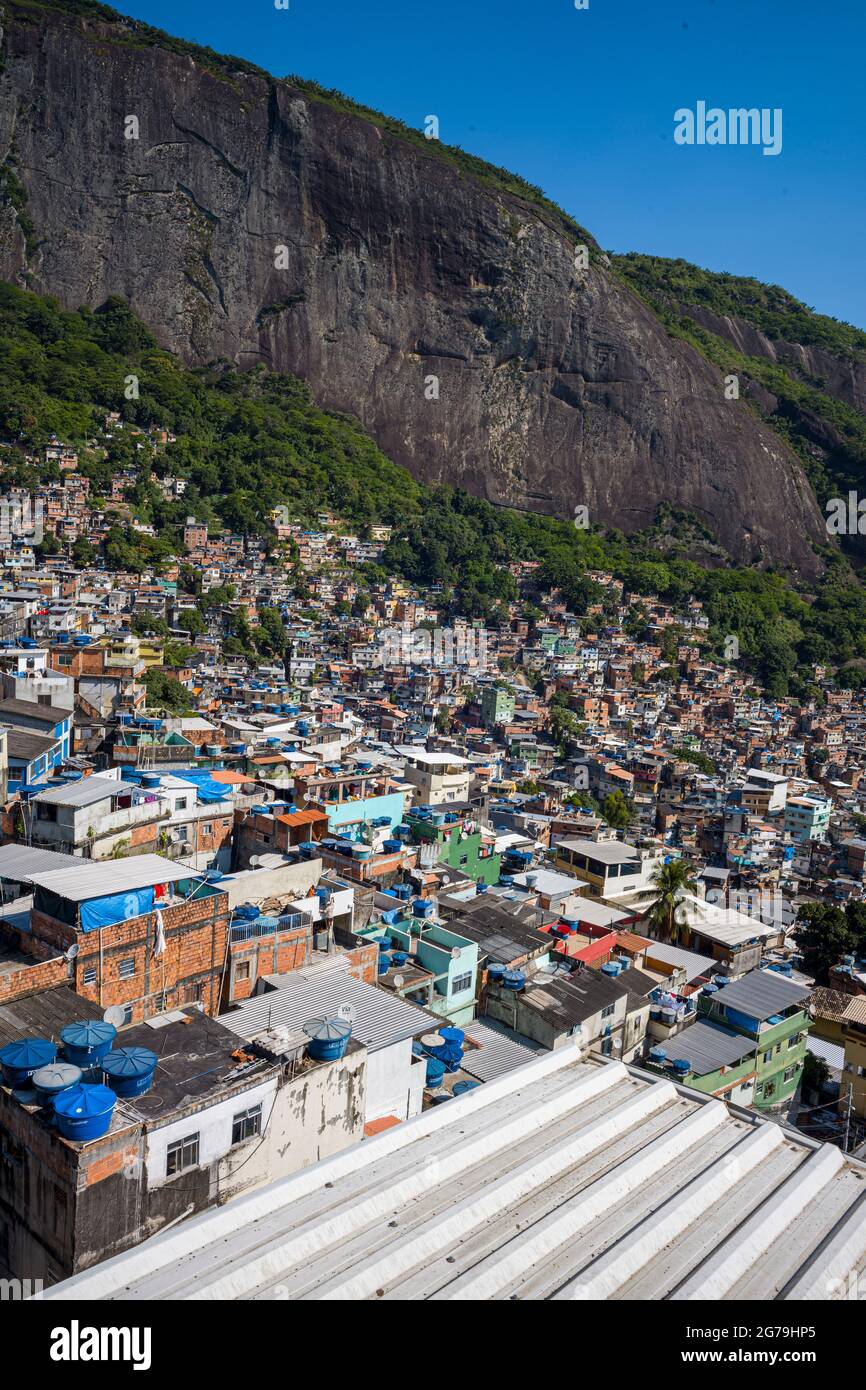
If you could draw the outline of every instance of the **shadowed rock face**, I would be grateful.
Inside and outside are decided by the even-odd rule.
[[[743,403],[725,401],[720,375],[689,346],[668,338],[658,320],[597,261],[588,271],[574,271],[574,238],[549,214],[463,174],[443,160],[357,116],[345,114],[283,82],[243,73],[216,74],[187,56],[131,42],[121,26],[17,7],[6,10],[5,70],[0,91],[0,158],[10,161],[26,197],[27,234],[11,205],[0,210],[0,273],[75,308],[122,294],[163,344],[191,363],[227,358],[244,368],[260,360],[306,378],[320,404],[355,414],[384,450],[423,480],[459,484],[494,501],[569,517],[578,503],[588,506],[591,520],[632,530],[650,522],[662,500],[695,513],[740,561],[770,560],[814,573],[813,540],[827,542],[821,516],[797,461]],[[124,119],[138,116],[139,140],[124,138]],[[427,399],[425,379],[438,377],[439,399]]]

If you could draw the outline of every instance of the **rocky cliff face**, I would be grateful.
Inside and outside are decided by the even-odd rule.
[[[633,530],[651,521],[661,500],[695,513],[738,559],[815,569],[811,541],[827,542],[821,515],[797,461],[744,404],[725,400],[719,373],[688,345],[669,339],[655,316],[596,257],[588,270],[574,270],[574,239],[557,219],[365,119],[259,74],[213,69],[188,55],[142,43],[125,26],[8,1],[4,8],[4,70],[0,92],[0,155],[5,171],[5,205],[0,211],[0,274],[75,307],[122,294],[163,343],[193,363],[225,357],[242,366],[261,360],[305,378],[322,405],[353,413],[387,453],[425,480],[459,484],[494,501],[568,517],[583,504],[593,521]]]

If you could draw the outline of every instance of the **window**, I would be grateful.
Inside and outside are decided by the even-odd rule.
[[[472,988],[472,972],[467,972],[453,977],[451,988],[451,994],[457,994]]]
[[[199,1134],[195,1133],[168,1145],[166,1160],[166,1176],[169,1177],[186,1169],[197,1166],[199,1161]]]
[[[235,966],[234,971],[234,977],[236,982],[248,981],[251,976],[251,961],[238,961]]]
[[[262,1104],[258,1105],[241,1112],[233,1117],[232,1134],[232,1146],[238,1145],[261,1134]]]
[[[206,836],[212,835],[214,828],[213,823],[203,823],[201,827],[202,834]]]
[[[90,985],[95,984],[97,972],[95,967],[89,967],[84,970],[83,975],[83,983],[86,985]]]
[[[134,958],[126,958],[120,961],[118,972],[120,979],[127,979],[132,978],[135,974],[135,959]]]
[[[771,1049],[763,1054],[763,1061],[766,1063],[770,1063],[773,1057],[773,1053]]]
[[[133,1007],[131,1003],[124,1006],[124,1018],[123,1020],[124,1024],[130,1024],[133,1020]]]
[[[788,1039],[788,1049],[796,1047],[799,1043],[801,1039],[800,1035],[794,1035]]]
[[[603,1019],[611,1017],[615,1012],[615,1004],[607,1005],[602,1011],[601,1016]]]
[[[787,1083],[797,1075],[798,1068],[796,1065],[786,1069],[783,1074],[783,1083]]]

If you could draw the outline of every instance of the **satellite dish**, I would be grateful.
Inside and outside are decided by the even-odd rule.
[[[249,860],[250,866],[254,868],[259,866],[261,862],[261,855],[252,855]]]
[[[341,1003],[337,1010],[337,1017],[343,1021],[354,1024],[356,1016],[356,1011],[354,1006],[349,1003]]]
[[[460,958],[461,954],[461,948],[454,946],[451,951],[451,958],[456,960]]]
[[[67,948],[64,956],[65,960],[70,962],[78,956],[80,948],[78,944],[74,943]]]
[[[393,984],[396,989],[402,988],[404,984],[404,977],[400,974],[396,974],[393,979]]]
[[[103,1016],[103,1021],[117,1028],[123,1025],[126,1017],[124,1007],[120,1005],[113,1005],[105,1009]]]

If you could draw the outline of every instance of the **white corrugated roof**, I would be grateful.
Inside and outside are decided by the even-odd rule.
[[[280,987],[242,1002],[237,1008],[220,1016],[220,1023],[247,1041],[270,1026],[297,1030],[312,1017],[334,1017],[341,1004],[349,1004],[354,1008],[353,1036],[372,1052],[399,1041],[435,1030],[442,1021],[398,996],[349,976],[345,970],[336,968],[291,972],[287,975],[268,977]]]
[[[587,1063],[566,1046],[305,1170],[246,1194],[44,1292],[45,1300],[264,1299],[400,1300],[617,1299],[727,1300],[828,1299],[866,1266],[865,1166],[767,1119],[616,1063]]]
[[[87,806],[123,792],[131,793],[132,789],[131,784],[115,779],[90,776],[77,781],[63,784],[39,793],[33,800],[41,805],[45,803],[69,806]]]
[[[73,870],[85,867],[91,862],[83,858],[44,849],[15,844],[0,845],[0,877],[22,882],[29,881],[30,874],[47,872],[51,870],[66,868]]]
[[[66,868],[28,875],[28,881],[72,901],[81,901],[165,883],[200,877],[199,872],[155,854],[145,854],[121,860],[101,861],[82,861],[85,867]]]

